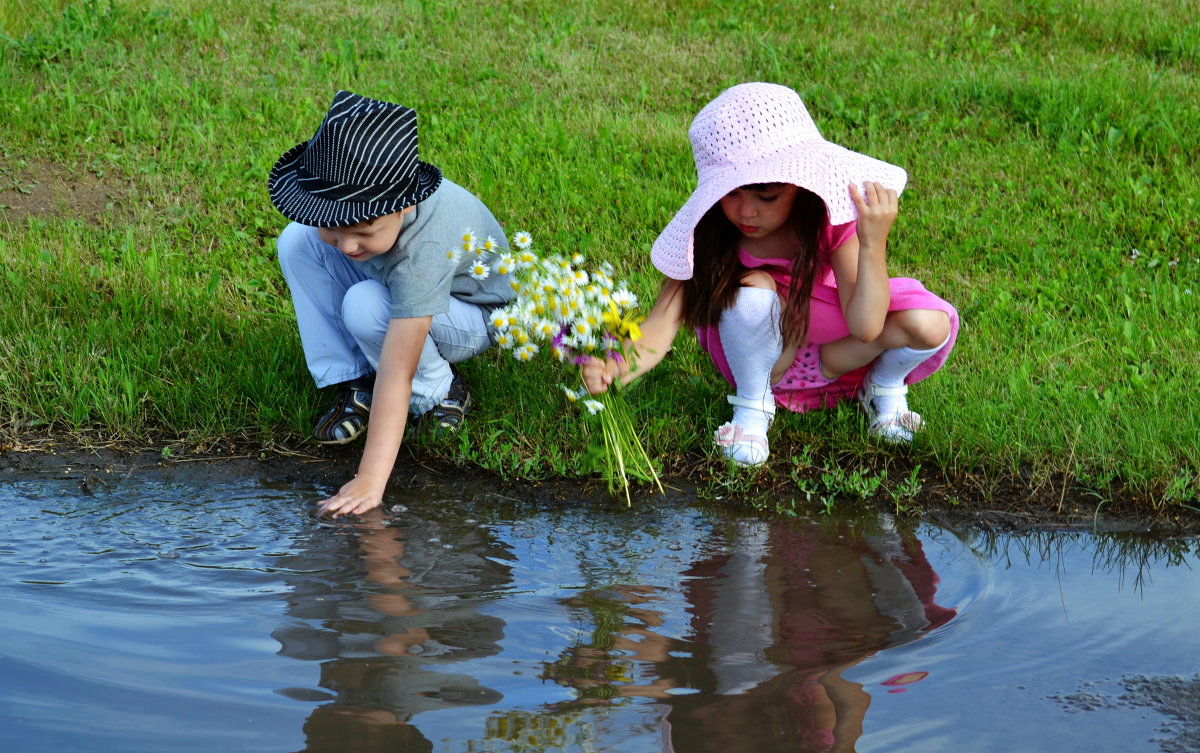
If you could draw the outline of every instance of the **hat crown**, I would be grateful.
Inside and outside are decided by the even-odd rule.
[[[696,116],[689,131],[698,177],[702,182],[708,173],[760,161],[802,143],[824,141],[797,93],[785,86],[766,83],[748,83],[731,87],[703,108]]]
[[[339,91],[319,128],[299,159],[297,180],[303,189],[336,201],[356,200],[402,191],[415,179],[418,163],[417,117],[414,110],[400,105],[372,99],[346,91]]]

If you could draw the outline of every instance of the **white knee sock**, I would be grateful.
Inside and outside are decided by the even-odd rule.
[[[948,336],[945,342],[931,349],[918,350],[908,347],[885,350],[876,359],[872,365],[867,377],[870,382],[882,387],[898,387],[904,385],[904,380],[916,367],[939,351],[949,340]],[[881,415],[906,412],[908,410],[906,397],[903,393],[896,395],[882,395],[875,398],[874,403],[876,411]]]
[[[770,386],[770,372],[782,350],[782,340],[779,329],[779,300],[775,291],[759,288],[741,288],[733,306],[723,313],[718,326],[722,346],[736,385],[736,397],[755,406],[735,405],[733,415],[733,422],[742,426],[745,434],[765,436],[774,414],[775,405]]]

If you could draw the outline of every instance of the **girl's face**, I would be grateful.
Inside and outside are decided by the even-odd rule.
[[[764,239],[772,236],[787,225],[798,190],[796,186],[784,183],[769,183],[742,186],[730,192],[719,201],[726,217],[745,238]]]
[[[361,262],[387,252],[392,248],[397,239],[406,216],[414,210],[414,205],[400,211],[353,225],[340,227],[318,228],[318,234],[322,241],[336,248],[352,260]]]

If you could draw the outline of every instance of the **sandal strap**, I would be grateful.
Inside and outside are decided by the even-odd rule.
[[[907,394],[908,390],[908,385],[902,385],[893,387],[881,386],[869,381],[863,383],[862,392],[866,400],[869,400],[879,396],[894,396]]]
[[[727,395],[726,398],[729,404],[735,406],[761,410],[769,415],[774,416],[776,407],[772,396],[769,408],[764,406],[764,401],[759,401],[743,398],[736,395]]]

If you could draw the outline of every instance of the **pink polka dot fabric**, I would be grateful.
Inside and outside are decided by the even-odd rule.
[[[663,274],[674,279],[691,279],[693,267],[693,232],[698,221],[722,196],[743,185],[780,182],[797,185],[819,195],[827,207],[830,225],[839,225],[857,219],[857,211],[849,193],[848,186],[873,181],[900,192],[907,183],[907,174],[902,168],[847,149],[823,139],[798,94],[786,86],[767,83],[746,83],[727,89],[698,113],[689,131],[697,170],[697,188],[653,244],[651,261]]]

